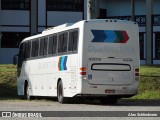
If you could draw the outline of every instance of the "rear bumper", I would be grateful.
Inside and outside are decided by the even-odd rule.
[[[82,85],[82,90],[81,95],[84,95],[97,96],[95,95],[100,96],[113,96],[130,97],[135,95],[138,94],[138,83],[139,83],[138,81],[134,81],[134,83],[130,85],[95,85],[87,84],[87,82]]]
[[[123,98],[128,98],[133,96],[136,94],[125,95],[127,94],[123,95],[124,94],[116,95],[109,95],[95,94],[79,94],[73,97],[75,97],[89,99],[93,99],[106,98],[114,98],[118,99]]]

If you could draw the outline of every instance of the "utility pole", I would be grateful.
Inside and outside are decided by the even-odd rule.
[[[131,20],[134,21],[136,20],[134,19],[135,17],[135,0],[131,0]]]
[[[38,30],[37,29],[38,21],[38,17],[37,19],[38,15],[37,17],[38,13],[37,14],[38,10],[37,8],[38,6],[37,7],[38,3],[37,4],[38,0],[31,0],[31,19],[30,17],[31,21],[30,25],[31,23],[31,29],[30,27],[31,31],[30,29],[31,35],[33,35],[37,34]]]
[[[152,41],[153,36],[152,33],[153,35],[153,30],[152,17],[153,5],[152,1],[154,0],[146,0],[146,45],[147,43],[146,47],[147,45],[146,49],[147,47],[146,51],[146,55],[147,53],[146,58],[146,64],[149,65],[153,64],[153,59],[152,61],[153,57],[153,39]]]
[[[97,19],[99,16],[99,0],[87,0],[87,20],[93,19]]]

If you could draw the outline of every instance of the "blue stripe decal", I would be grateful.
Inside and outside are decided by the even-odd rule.
[[[108,30],[91,30],[92,33],[94,37],[92,41],[93,42],[98,42],[113,43],[126,43],[129,39],[129,37],[126,31],[122,31]]]
[[[114,31],[104,31],[104,32],[106,36],[106,39],[105,37],[104,42],[110,43],[114,43],[116,41],[117,37]]]
[[[106,33],[105,35],[104,30],[91,30],[91,31],[94,36],[94,40],[93,38],[92,42],[104,42],[104,41],[106,37]]]
[[[69,57],[65,56],[63,66],[64,66],[64,70],[67,70],[67,65],[66,67],[67,58]]]
[[[67,64],[66,66],[68,56],[63,56],[61,57],[60,66],[60,71],[68,70],[67,69]]]
[[[60,65],[61,67],[62,72],[64,69],[63,62],[64,64],[64,58],[66,57],[62,57]]]

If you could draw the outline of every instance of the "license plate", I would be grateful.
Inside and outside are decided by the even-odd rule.
[[[111,89],[107,89],[106,88],[105,93],[115,93],[115,90]]]

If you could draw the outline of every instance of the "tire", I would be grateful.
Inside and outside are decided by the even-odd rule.
[[[118,99],[116,98],[101,98],[100,100],[101,104],[105,105],[106,104],[112,105],[117,103]]]
[[[26,88],[25,92],[26,90],[26,94],[25,95],[27,100],[31,100],[31,97],[29,91],[29,87],[28,82],[25,88]]]
[[[64,94],[62,81],[59,81],[58,83],[57,90],[57,94],[58,102],[62,104],[65,103],[67,103],[67,98],[64,97],[63,92]]]

